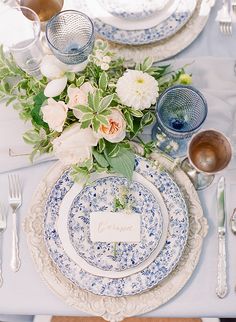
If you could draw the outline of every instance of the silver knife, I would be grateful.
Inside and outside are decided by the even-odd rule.
[[[218,261],[217,282],[216,293],[219,298],[224,298],[226,295],[228,290],[227,288],[227,284],[226,261],[226,247],[225,243],[226,225],[225,199],[225,179],[223,176],[219,179],[217,189],[217,202],[218,224]]]

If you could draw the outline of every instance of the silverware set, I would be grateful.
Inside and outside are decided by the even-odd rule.
[[[9,197],[8,201],[12,214],[12,254],[10,266],[13,271],[16,272],[19,270],[21,264],[20,260],[19,251],[18,228],[17,221],[18,214],[17,213],[22,203],[22,198],[20,180],[18,174],[8,174]],[[2,263],[2,248],[3,234],[7,227],[7,211],[1,203],[0,206],[0,288],[3,284]]]

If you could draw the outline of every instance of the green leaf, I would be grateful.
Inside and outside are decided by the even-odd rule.
[[[104,156],[98,152],[94,149],[93,150],[93,155],[95,158],[97,162],[101,167],[106,168],[110,165],[109,164]]]
[[[70,82],[73,82],[75,78],[75,73],[73,72],[66,72],[65,75]]]
[[[147,57],[147,59],[146,57],[142,65],[142,71],[144,72],[148,71],[151,67],[153,63],[153,59],[151,57]]]
[[[42,92],[40,93],[34,97],[34,107],[31,112],[31,116],[33,120],[37,125],[41,126],[46,129],[49,129],[48,124],[45,122],[43,120],[40,113],[41,111],[41,107],[44,102],[45,101],[47,97],[46,98],[43,92]]]
[[[109,116],[111,114],[111,110],[109,109],[110,110],[106,110],[102,112],[100,112],[100,115],[107,116]]]
[[[133,116],[138,117],[138,118],[143,116],[143,112],[139,110],[137,110],[130,108],[132,109],[129,109],[130,112]]]
[[[106,117],[100,114],[101,115],[97,115],[96,118],[101,124],[108,126],[109,124],[109,123]]]
[[[125,109],[127,110],[124,110],[124,116],[126,120],[127,124],[127,128],[126,128],[127,130],[132,132],[133,130],[133,118],[129,111],[130,110]]]
[[[106,146],[105,151],[107,156],[108,155],[109,157],[113,157],[117,156],[117,153],[118,155],[120,149],[120,145],[116,143],[113,143],[106,141]]]
[[[98,143],[98,144],[97,148],[99,153],[102,153],[104,151],[105,147],[105,140],[102,138],[101,138]]]
[[[23,140],[28,144],[35,144],[41,141],[41,139],[38,133],[34,130],[30,130],[26,132],[23,135]]]
[[[33,98],[34,104],[34,106],[39,106],[41,107],[44,102],[47,98],[44,94],[44,92],[42,91]]]
[[[89,121],[85,121],[81,123],[81,128],[84,129],[88,127],[91,123],[91,120],[87,120]]]
[[[93,94],[89,92],[88,95],[88,103],[89,107],[93,109],[94,111],[94,107]]]
[[[86,76],[81,76],[77,79],[76,80],[76,86],[79,87],[84,83],[85,77]]]
[[[104,71],[103,71],[99,79],[99,88],[103,90],[104,91],[106,91],[108,84],[108,74]]]
[[[7,106],[9,106],[15,99],[16,101],[16,97],[11,97],[11,98],[7,100],[6,105]]]
[[[94,116],[93,113],[87,113],[83,115],[81,121],[82,122],[91,121],[92,120]]]
[[[89,177],[89,172],[87,168],[83,168],[78,166],[79,165],[75,165],[73,166],[72,167],[72,171],[70,172],[70,176],[71,176],[73,181],[76,182],[83,182],[83,183],[87,181]]]
[[[115,94],[111,94],[109,95],[108,95],[103,98],[102,99],[99,105],[98,111],[101,113],[102,112],[106,110],[110,105],[113,99],[114,95]]]
[[[76,108],[77,108],[82,112],[84,113],[93,112],[93,109],[88,106],[81,105],[77,105]]]
[[[133,123],[133,130],[130,134],[130,139],[133,139],[141,130],[141,118],[134,118]]]
[[[108,162],[115,172],[119,173],[123,175],[130,181],[132,180],[133,173],[135,164],[135,157],[134,153],[130,150],[121,147],[119,152],[117,156],[112,158],[107,155],[106,154],[106,158]]]
[[[99,120],[95,119],[97,118],[95,116],[92,120],[92,125],[95,132],[98,132],[99,126],[100,128],[100,124]]]
[[[141,128],[143,128],[145,126],[152,124],[155,119],[155,118],[154,114],[150,111],[148,111],[143,117],[141,120]]]
[[[98,164],[99,163],[94,163],[94,170],[99,173],[107,171],[107,167],[103,167]]]
[[[93,95],[93,105],[94,111],[98,111],[101,97],[100,96],[100,91],[98,90],[97,89]]]
[[[80,165],[81,168],[86,168],[90,171],[92,170],[93,166],[93,159],[92,157],[88,159],[87,159],[81,164]]]

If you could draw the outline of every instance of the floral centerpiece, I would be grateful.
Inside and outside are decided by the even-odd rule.
[[[151,153],[155,146],[153,142],[144,143],[140,136],[144,128],[155,121],[155,105],[160,93],[170,86],[177,83],[189,83],[191,79],[182,68],[176,71],[171,71],[170,65],[153,66],[151,58],[147,58],[143,62],[128,68],[124,60],[116,57],[109,49],[107,43],[97,40],[86,68],[81,72],[74,72],[68,71],[68,67],[51,55],[44,57],[41,66],[41,72],[43,76],[40,80],[27,74],[16,66],[11,56],[5,56],[2,49],[0,53],[0,99],[6,99],[6,105],[12,104],[19,112],[21,119],[32,122],[32,129],[23,134],[25,142],[33,145],[31,160],[37,154],[53,152],[64,164],[72,167],[72,174],[75,180],[87,178],[92,171],[115,171],[131,179],[134,167],[133,141],[139,142],[143,147],[145,155]]]

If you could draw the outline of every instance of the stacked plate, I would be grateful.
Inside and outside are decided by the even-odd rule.
[[[184,26],[193,14],[198,0],[151,0],[147,1],[143,0],[134,1],[118,0],[82,0],[73,4],[79,10],[84,12],[93,19],[97,34],[110,41],[121,44],[130,45],[141,45],[153,43],[167,38],[174,35],[176,33]]]
[[[79,287],[95,294],[115,297],[133,295],[144,292],[158,284],[172,272],[181,258],[188,236],[188,212],[185,201],[177,185],[167,172],[157,170],[152,162],[140,157],[136,157],[135,164],[135,170],[132,183],[128,182],[126,178],[112,174],[94,174],[88,185],[84,186],[74,183],[70,176],[70,169],[63,173],[54,185],[47,198],[44,217],[44,237],[49,254],[56,265],[63,275]],[[126,192],[126,200],[133,213],[139,215],[141,219],[140,234],[140,243],[118,243],[92,242],[90,236],[90,213],[103,212],[116,212],[115,199]],[[119,212],[117,212],[117,221],[119,221]]]

